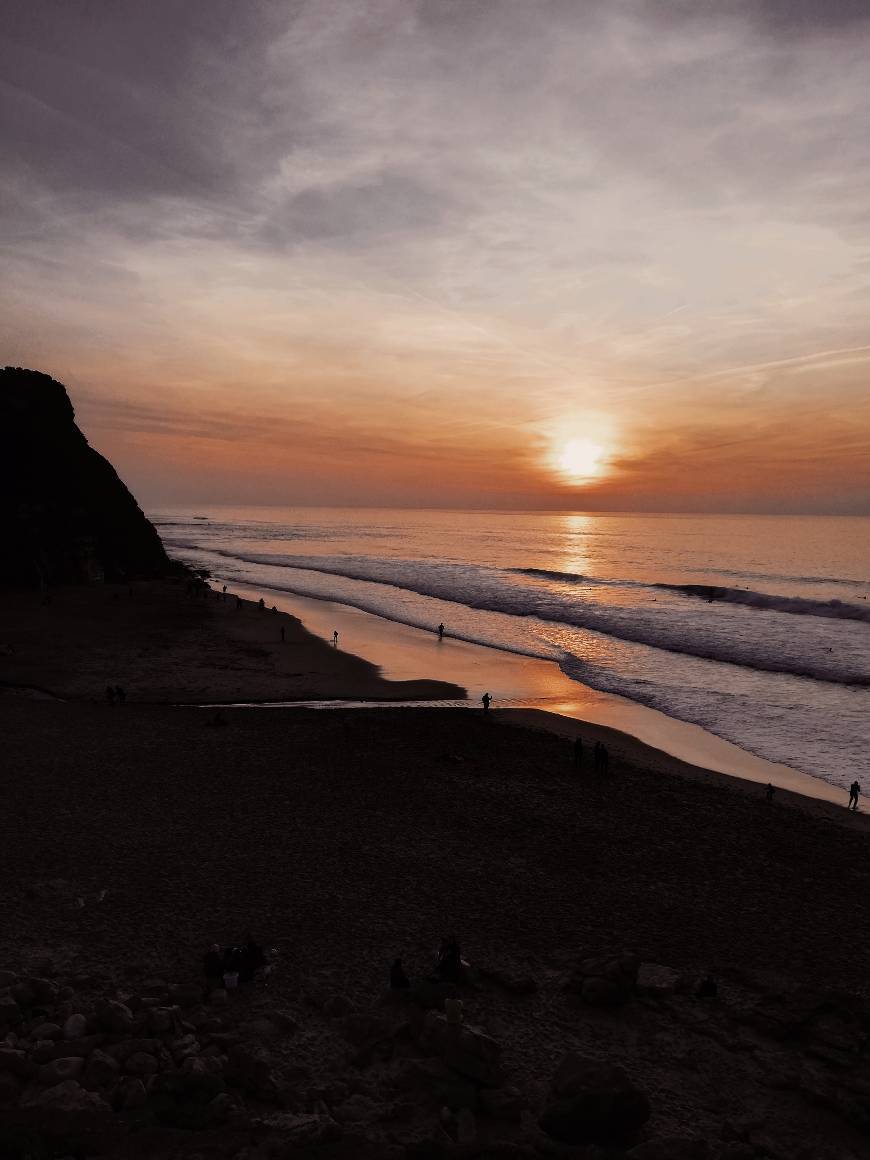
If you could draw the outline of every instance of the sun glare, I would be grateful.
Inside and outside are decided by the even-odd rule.
[[[562,445],[556,453],[555,462],[559,472],[575,483],[597,476],[601,471],[601,461],[604,451],[600,445],[586,438],[574,438]]]

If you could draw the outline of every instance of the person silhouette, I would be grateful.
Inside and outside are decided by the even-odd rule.
[[[404,990],[410,988],[410,981],[403,967],[401,958],[396,957],[390,969],[390,988],[394,990]]]
[[[334,647],[337,647],[338,639],[339,635],[338,630],[333,630],[333,643]]]
[[[439,642],[443,640],[445,626],[444,626],[443,622],[439,624],[437,631],[438,635]]]
[[[491,696],[488,692],[485,692],[481,698],[481,700],[483,707],[484,715],[488,714],[488,713],[492,699]]]
[[[775,791],[775,787],[770,783],[768,783],[766,788],[765,795],[765,800],[768,802],[772,802],[774,795]]]
[[[855,780],[850,786],[849,797],[849,802],[848,809],[857,810],[859,796],[861,791],[859,783]]]
[[[261,612],[265,609],[265,603],[264,598],[261,597],[258,602],[258,606]]]

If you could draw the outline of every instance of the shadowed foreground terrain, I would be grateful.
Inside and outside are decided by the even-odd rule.
[[[567,742],[463,710],[226,710],[226,727],[209,725],[210,711],[141,705],[66,704],[8,695],[0,699],[5,768],[0,878],[0,965],[23,975],[54,973],[55,1023],[104,999],[122,998],[144,1028],[152,1004],[181,1000],[160,985],[193,983],[206,946],[240,940],[248,932],[279,949],[281,966],[272,984],[203,1008],[196,991],[182,1014],[198,1051],[229,1060],[224,1129],[180,1136],[178,1103],[157,1104],[158,1137],[150,1107],[109,1117],[123,1144],[100,1128],[89,1145],[104,1155],[584,1156],[690,1157],[860,1157],[870,1120],[866,956],[870,875],[863,831],[740,792],[613,762],[607,782],[572,770]],[[422,1027],[426,994],[405,1008],[380,1004],[390,960],[400,954],[414,982],[431,971],[433,948],[453,931],[480,978],[462,993],[466,1022],[487,1032],[499,1047],[503,1077],[493,1090],[448,1067]],[[537,1123],[561,1058],[569,1052],[621,1066],[650,1100],[651,1118],[632,1140],[568,1146],[543,1133]],[[583,977],[610,972],[623,951],[671,969],[653,986],[646,971],[607,1007],[592,1004]],[[234,1081],[230,1035],[256,1044],[278,1093]],[[709,971],[720,981],[717,1000],[695,999],[696,980]]]

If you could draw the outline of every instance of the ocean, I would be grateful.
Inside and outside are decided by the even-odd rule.
[[[443,621],[449,637],[555,662],[572,681],[634,701],[705,729],[757,755],[843,787],[865,777],[870,739],[870,518],[476,512],[342,509],[205,508],[154,512],[150,515],[171,555],[209,570],[215,581],[346,604],[385,619],[430,630]]]

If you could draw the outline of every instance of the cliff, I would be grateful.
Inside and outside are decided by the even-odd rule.
[[[110,463],[92,448],[76,425],[74,409],[62,384],[39,372],[8,366],[0,371],[0,517],[3,543],[0,552],[0,586],[27,586],[102,579],[116,581],[138,576],[162,575],[172,568],[158,535]]]

